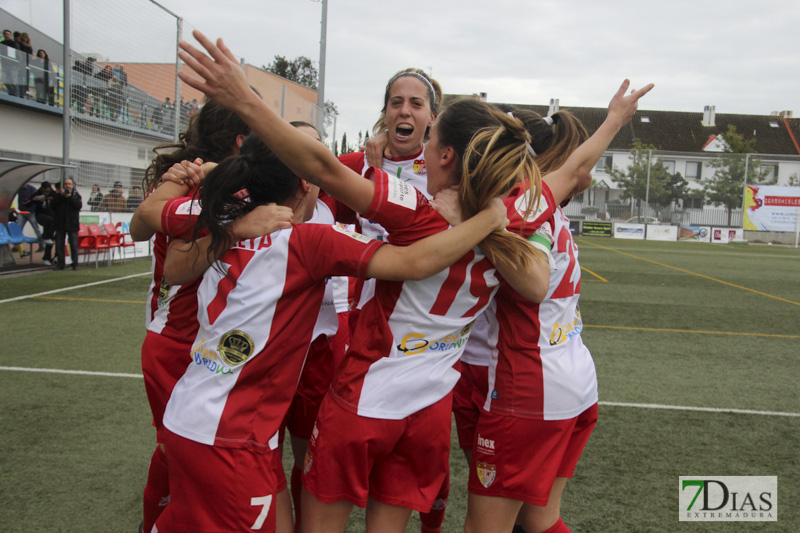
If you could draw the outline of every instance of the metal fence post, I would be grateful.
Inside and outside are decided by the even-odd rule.
[[[648,216],[646,209],[649,209],[649,190],[650,180],[651,166],[652,148],[648,152],[648,156],[647,179],[646,190],[645,203],[645,213],[639,216]]]

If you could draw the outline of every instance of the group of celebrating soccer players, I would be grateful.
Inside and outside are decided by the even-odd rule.
[[[150,193],[130,222],[134,239],[154,239],[153,274],[142,363],[158,439],[144,493],[144,531],[175,532],[270,531],[343,532],[354,504],[366,508],[366,532],[404,532],[412,510],[421,512],[422,532],[441,531],[448,493],[451,413],[455,415],[459,442],[470,464],[466,532],[509,532],[517,525],[529,533],[569,531],[560,518],[560,497],[597,420],[597,382],[591,355],[581,341],[580,274],[576,250],[562,206],[591,183],[590,171],[652,85],[627,93],[627,79],[612,98],[606,120],[592,137],[571,114],[561,111],[549,117],[472,100],[455,101],[440,112],[442,94],[438,83],[419,69],[400,70],[387,84],[376,137],[369,150],[336,158],[321,142],[313,125],[285,122],[251,90],[234,55],[219,41],[194,33],[207,54],[182,41],[180,56],[199,78],[180,74],[183,81],[209,97],[170,153],[159,154],[146,174]],[[294,518],[281,458],[284,429],[290,432],[295,460],[291,478]]]

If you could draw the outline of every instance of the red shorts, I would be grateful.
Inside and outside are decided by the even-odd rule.
[[[364,508],[369,498],[391,505],[404,507],[423,512],[429,512],[447,475],[449,466],[451,395],[403,420],[385,420],[359,416],[343,408],[328,394],[322,404],[305,459],[303,484],[322,503],[331,503],[346,500]]]
[[[488,366],[474,365],[461,361],[461,376],[453,391],[453,411],[458,435],[459,447],[463,450],[471,450],[473,445],[475,430],[482,407],[485,403],[488,387]]]
[[[286,416],[286,427],[293,436],[305,439],[309,439],[321,402],[329,388],[335,368],[335,360],[332,343],[329,337],[322,335],[311,343],[295,394]]]
[[[597,403],[575,418],[563,420],[535,420],[501,415],[482,411],[479,419],[470,468],[468,487],[470,493],[516,500],[539,506],[546,506],[555,477],[571,478],[579,458],[597,421]]]
[[[142,346],[142,367],[146,392],[153,416],[154,422],[157,432],[157,441],[163,443],[163,417],[167,402],[177,381],[182,377],[191,361],[191,343],[180,342],[162,335],[148,331]]]
[[[284,438],[285,429],[281,426],[278,442],[282,444],[272,453],[272,468],[276,478],[276,492],[280,492],[287,488],[287,482],[283,465],[282,449],[282,445]]]
[[[272,466],[272,456],[278,454],[278,450],[260,454],[247,449],[210,446],[187,439],[165,430],[165,447],[169,469],[170,501],[156,523],[158,533],[215,533],[248,531],[252,530],[272,533],[276,531],[275,496],[278,492]]]

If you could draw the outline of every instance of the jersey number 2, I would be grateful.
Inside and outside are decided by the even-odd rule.
[[[569,298],[579,292],[579,279],[577,283],[572,282],[573,273],[576,263],[575,254],[576,246],[569,230],[567,227],[562,226],[558,236],[557,246],[557,250],[566,250],[569,255],[569,263],[562,279],[558,286],[551,295],[551,299]]]

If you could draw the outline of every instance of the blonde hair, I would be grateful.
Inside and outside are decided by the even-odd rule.
[[[524,193],[527,197],[525,212],[521,215],[525,221],[538,204],[541,194],[541,175],[533,159],[534,155],[530,145],[530,136],[522,122],[483,102],[472,100],[462,100],[449,105],[439,118],[437,124],[439,144],[453,148],[456,153],[458,162],[455,172],[460,188],[461,209],[465,218],[473,216],[485,207],[493,198],[504,194],[526,181],[529,185]],[[519,235],[504,230],[492,232],[482,244],[482,248],[492,262],[498,261],[513,265],[522,264],[525,268],[534,260],[546,261],[546,257],[531,246]]]

